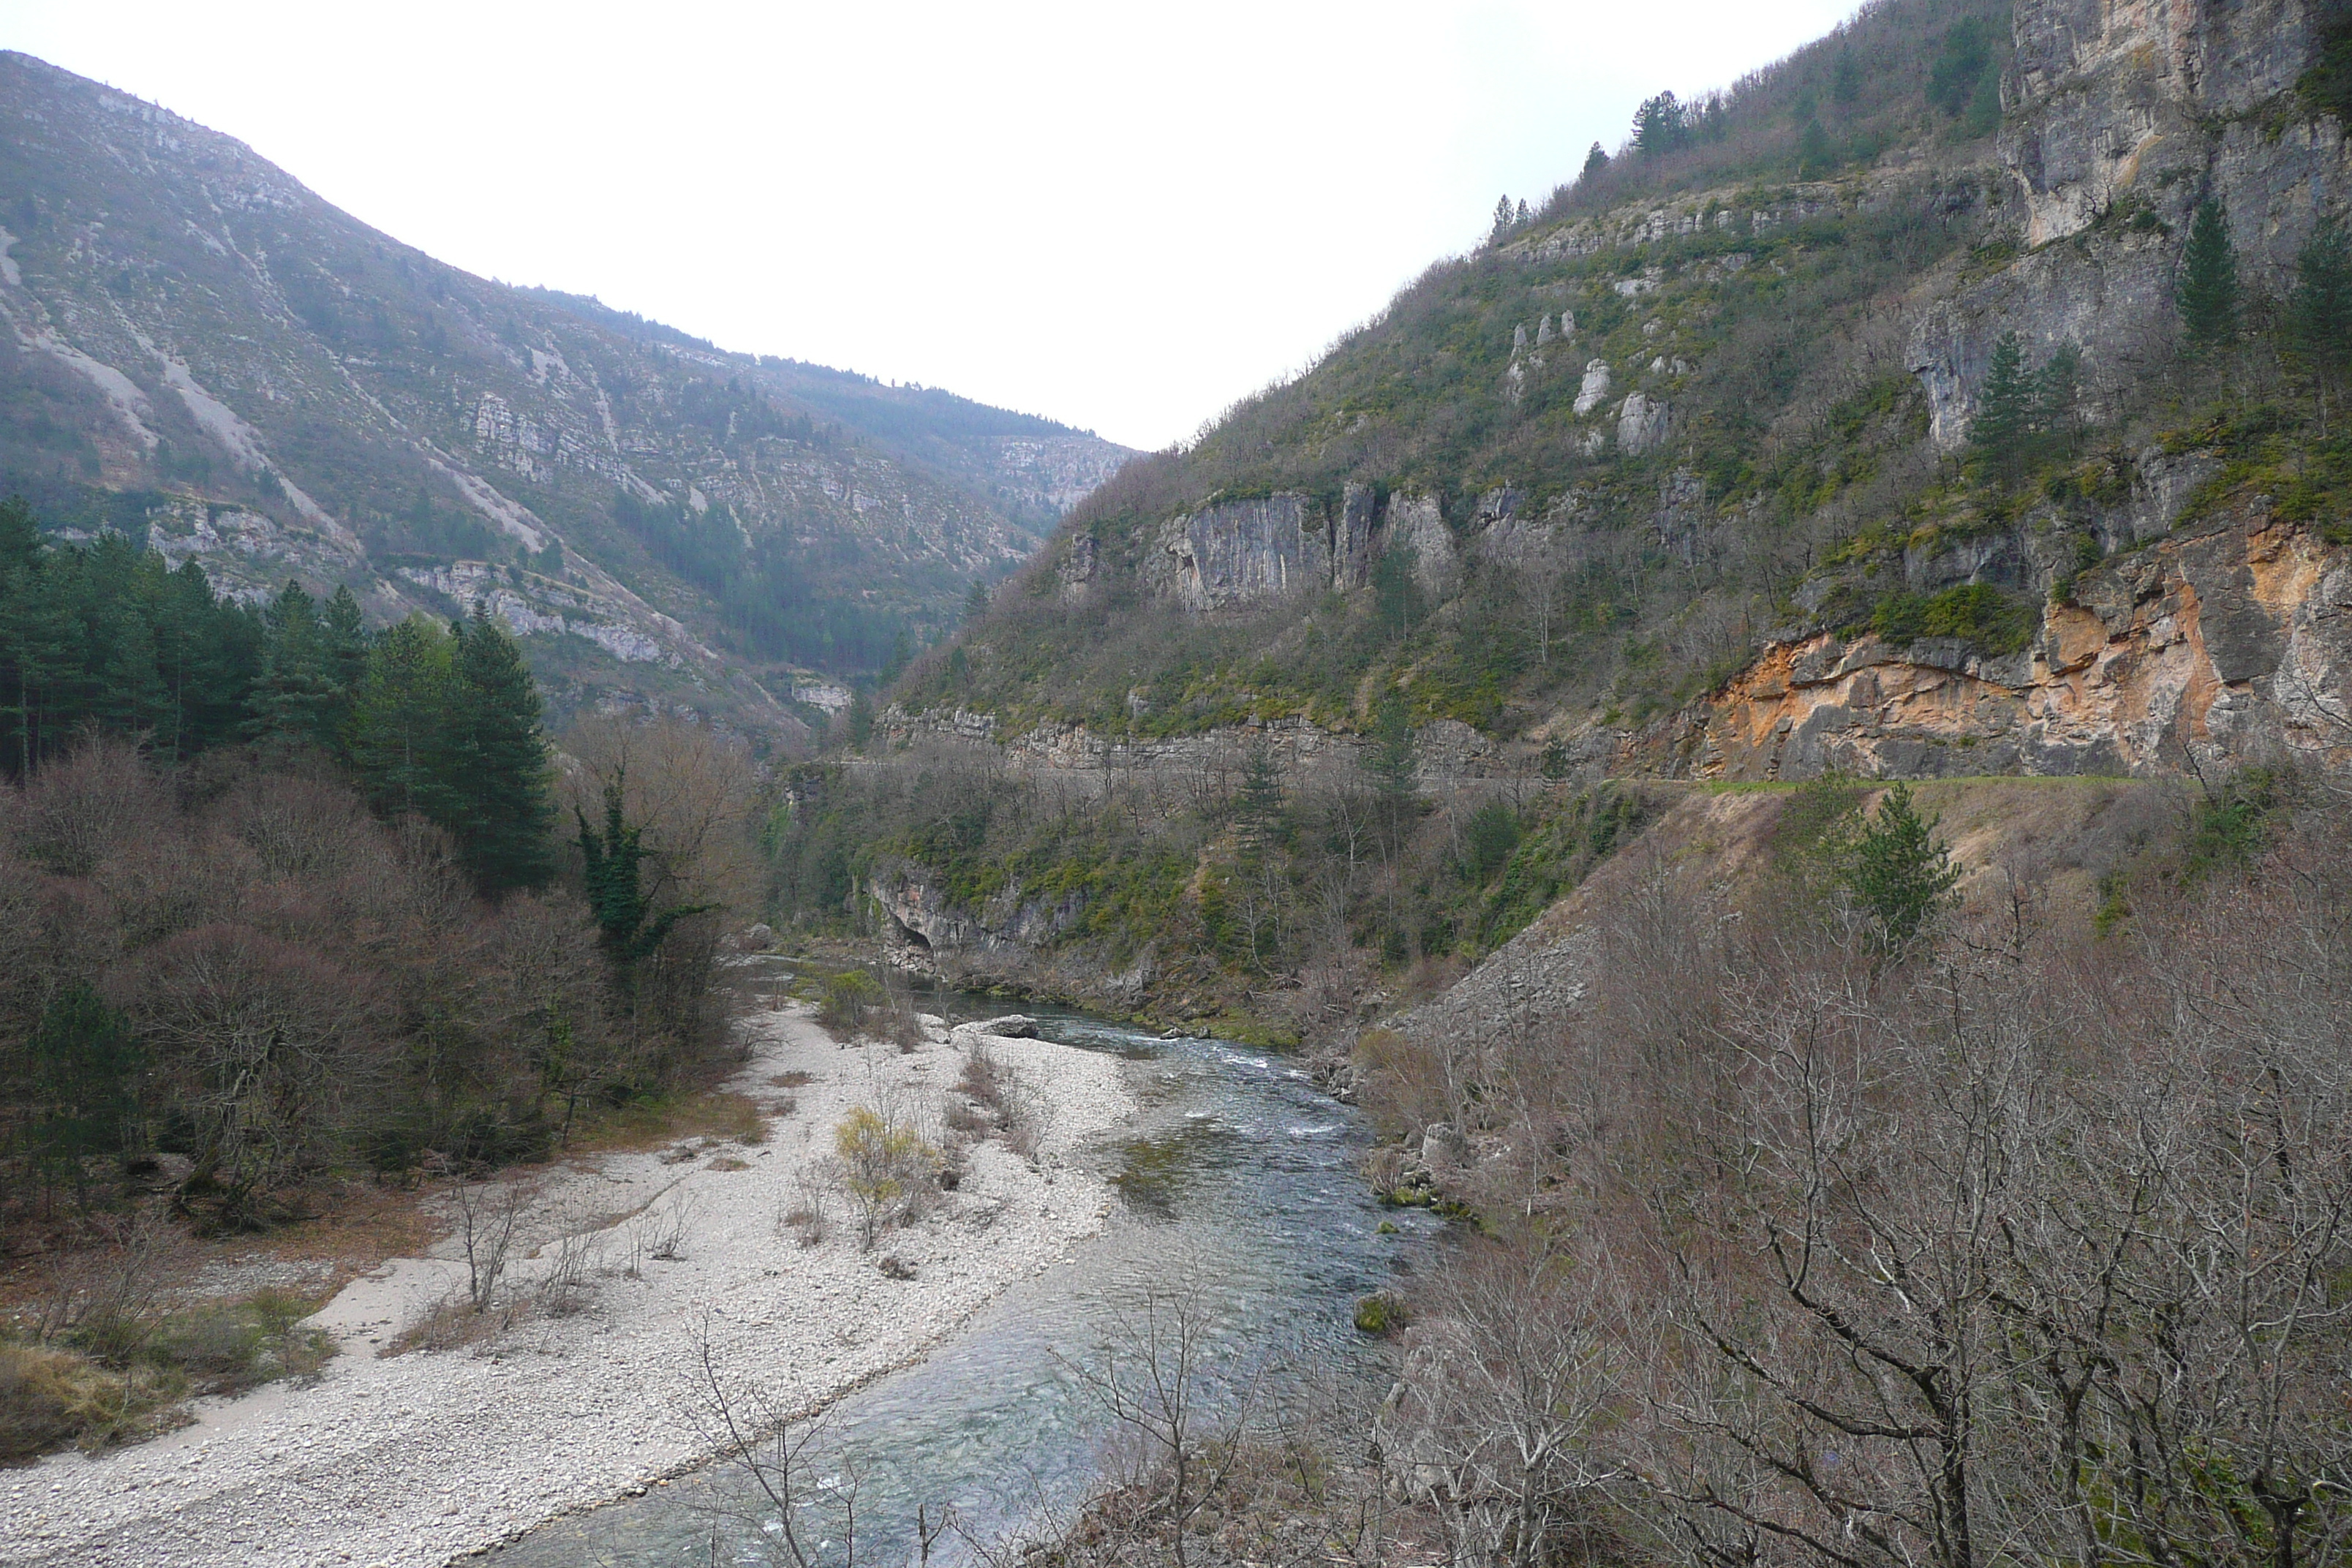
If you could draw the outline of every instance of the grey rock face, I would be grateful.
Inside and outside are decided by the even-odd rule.
[[[1344,591],[1362,585],[1368,580],[1374,557],[1378,526],[1376,489],[1369,485],[1351,483],[1345,487],[1340,515],[1333,527],[1331,542],[1332,587]]]
[[[1307,497],[1286,492],[1261,499],[1222,502],[1171,520],[1160,531],[1157,548],[1147,560],[1147,577],[1160,592],[1195,612],[1218,610],[1279,597],[1330,579],[1329,540]]]
[[[980,967],[1014,967],[1035,961],[1037,952],[1078,921],[1087,907],[1084,895],[1073,892],[1052,898],[1031,898],[1016,881],[991,897],[978,910],[955,905],[924,866],[902,863],[877,869],[866,889],[886,914],[885,953],[894,964],[922,973],[954,974]]]
[[[1337,515],[1328,517],[1313,499],[1287,491],[1259,499],[1220,502],[1164,522],[1144,563],[1144,576],[1155,593],[1196,612],[1221,610],[1271,601],[1296,593],[1361,586],[1381,545],[1376,515],[1377,497],[1372,486],[1347,485]]]
[[[1664,445],[1671,434],[1671,406],[1663,401],[1653,399],[1643,392],[1631,393],[1620,408],[1617,430],[1619,448],[1628,456],[1638,456]]]
[[[1580,417],[1588,415],[1606,399],[1611,389],[1612,378],[1610,368],[1605,360],[1595,358],[1589,361],[1585,368],[1578,395],[1573,405],[1573,413]]]
[[[2170,282],[2196,203],[2210,194],[2226,208],[2244,283],[2276,297],[2287,290],[2296,253],[2323,213],[2344,212],[2348,181],[2342,128],[2330,119],[2311,120],[2287,97],[2307,62],[2315,7],[2311,0],[2183,0],[2166,5],[2113,5],[2102,0],[2020,0],[2013,16],[2017,58],[1999,152],[2015,197],[2008,237],[2025,253],[2002,270],[1923,309],[1911,341],[1909,365],[1928,395],[1933,437],[1948,450],[1963,443],[1993,343],[2013,331],[2037,361],[2063,344],[2081,349],[2086,412],[2097,418],[2117,392],[2168,353],[2176,331]]]
[[[1405,548],[1413,551],[1415,577],[1424,593],[1435,598],[1450,595],[1459,579],[1460,560],[1454,536],[1444,522],[1441,505],[1435,497],[1401,494],[1391,497],[1384,529],[1385,549]]]
[[[1090,535],[1079,535],[1072,541],[1066,552],[1056,565],[1058,596],[1067,603],[1082,598],[1100,570],[1097,542]]]

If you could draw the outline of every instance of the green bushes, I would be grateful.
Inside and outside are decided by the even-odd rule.
[[[885,1010],[887,1000],[883,986],[864,970],[852,970],[828,977],[824,984],[817,1021],[839,1036],[847,1037],[868,1032],[877,1017]]]
[[[188,1397],[234,1395],[275,1380],[314,1376],[335,1351],[331,1335],[298,1326],[317,1303],[274,1290],[170,1312],[157,1310],[152,1299],[122,1300],[107,1293],[102,1280],[100,1297],[68,1296],[64,1312],[81,1314],[43,1342],[0,1342],[0,1464],[16,1462],[70,1444],[92,1450],[171,1426],[173,1408]]]
[[[1410,1324],[1410,1315],[1405,1304],[1400,1298],[1386,1292],[1379,1292],[1360,1298],[1354,1308],[1353,1322],[1358,1331],[1371,1337],[1384,1337],[1400,1331]]]
[[[1904,644],[1928,638],[1948,637],[1965,640],[1977,651],[1992,658],[2017,652],[2030,646],[2040,626],[2038,608],[1991,585],[1979,584],[1957,586],[1927,596],[1897,593],[1880,601],[1872,613],[1871,628],[1890,643]]]
[[[870,1249],[883,1228],[920,1217],[937,1194],[941,1160],[940,1151],[895,1111],[863,1106],[854,1108],[835,1130],[838,1182],[857,1216],[862,1247]]]

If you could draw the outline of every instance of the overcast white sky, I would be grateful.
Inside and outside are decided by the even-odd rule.
[[[817,361],[1045,414],[1147,448],[1181,439],[1235,398],[1306,363],[1433,259],[1475,242],[1500,193],[1536,199],[1575,171],[1592,140],[1615,147],[1643,96],[1717,87],[1828,30],[1853,0],[1192,0],[1185,5],[1010,3],[549,4],[533,1],[0,0],[0,40],[236,136],[363,221],[482,275],[592,294],[737,349]]]

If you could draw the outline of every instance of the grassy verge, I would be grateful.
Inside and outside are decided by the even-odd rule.
[[[0,1341],[0,1462],[16,1463],[69,1445],[89,1451],[140,1438],[184,1423],[183,1405],[194,1396],[238,1394],[275,1380],[314,1378],[335,1350],[331,1335],[299,1325],[320,1305],[320,1299],[267,1289],[236,1300],[133,1315],[98,1314],[43,1340]]]

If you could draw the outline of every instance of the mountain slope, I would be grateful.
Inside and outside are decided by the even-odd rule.
[[[1832,765],[1869,772],[2163,771],[2303,747],[2341,751],[2349,467],[2283,334],[2301,251],[2347,197],[2341,8],[2289,0],[2109,8],[2087,0],[1882,0],[1835,33],[1722,94],[1654,114],[1638,140],[1468,257],[1439,263],[1306,374],[1244,403],[1185,452],[1138,461],[1086,502],[990,618],[912,671],[898,693],[915,731],[943,710],[1003,735],[1076,724],[1095,745],[1135,744],[1253,720],[1366,732],[1393,702],[1418,726],[1465,722],[1491,764],[1795,776]],[[2173,294],[2192,219],[2211,202],[2234,239],[2242,331],[2210,347],[2183,341]],[[1972,442],[2004,351],[2012,439]]]
[[[1128,455],[1084,432],[926,393],[833,380],[815,368],[733,353],[572,297],[508,288],[446,267],[340,213],[234,140],[20,54],[1,54],[0,75],[0,476],[68,531],[142,529],[173,559],[197,558],[223,590],[251,597],[296,574],[319,584],[349,580],[379,615],[454,609],[484,596],[523,635],[560,704],[676,702],[789,735],[793,686],[835,703],[834,684],[793,674],[867,675],[953,623],[971,583],[1004,574],[1029,555],[1060,511]]]

